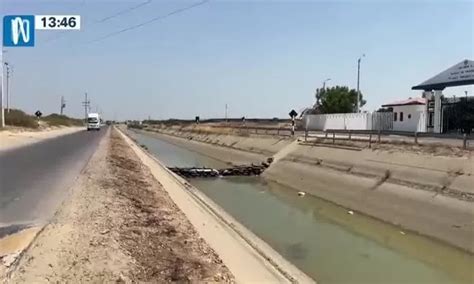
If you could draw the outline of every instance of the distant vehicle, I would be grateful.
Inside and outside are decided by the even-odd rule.
[[[87,119],[87,129],[88,131],[92,130],[96,130],[99,131],[101,126],[101,122],[100,115],[97,113],[89,113]]]

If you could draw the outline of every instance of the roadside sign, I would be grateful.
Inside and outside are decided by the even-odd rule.
[[[290,117],[293,118],[297,116],[299,114],[293,109],[292,109],[289,114]]]
[[[198,116],[195,117],[195,122],[198,124],[200,120],[200,117]]]
[[[292,125],[291,132],[292,136],[296,135],[295,134],[295,120],[294,122],[295,117],[299,114],[293,109],[292,109],[289,114],[289,115],[291,118],[292,119],[291,124]]]
[[[42,112],[38,110],[35,112],[35,117],[36,115],[39,119],[42,115]]]

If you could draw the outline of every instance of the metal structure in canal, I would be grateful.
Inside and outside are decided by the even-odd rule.
[[[271,160],[270,158],[267,162],[263,162],[259,165],[252,164],[250,165],[240,165],[222,169],[218,169],[203,167],[167,167],[172,171],[181,176],[187,178],[208,177],[231,176],[245,176],[258,175],[262,174],[265,169],[269,167]]]

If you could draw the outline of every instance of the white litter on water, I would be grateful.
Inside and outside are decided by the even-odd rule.
[[[354,213],[354,212],[350,210],[347,212],[349,215],[353,215]]]
[[[299,191],[298,194],[300,196],[305,196],[306,193],[302,191]]]

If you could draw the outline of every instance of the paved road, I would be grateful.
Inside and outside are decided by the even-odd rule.
[[[27,146],[7,151],[0,152],[0,227],[16,224],[35,223],[42,223],[52,216],[54,212],[67,195],[68,189],[74,181],[94,152],[107,129],[103,128],[100,132],[94,132],[82,131],[51,139]]]

